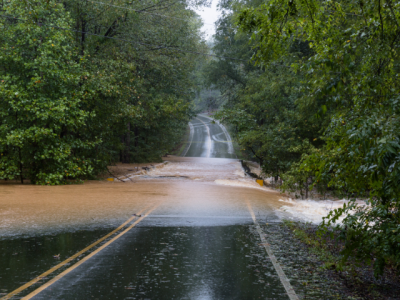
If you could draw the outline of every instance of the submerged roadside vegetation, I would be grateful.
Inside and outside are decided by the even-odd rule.
[[[350,259],[373,265],[376,276],[381,275],[387,265],[399,271],[400,263],[400,113],[400,11],[399,3],[391,1],[274,1],[226,1],[220,2],[221,15],[215,37],[213,51],[218,55],[235,58],[239,60],[220,59],[207,65],[204,69],[208,84],[219,89],[222,108],[215,116],[229,125],[242,150],[259,162],[265,175],[280,181],[282,190],[296,193],[303,198],[312,190],[350,199],[349,203],[331,212],[320,226],[320,230],[328,234],[333,226],[342,233],[336,236],[343,244],[341,265]],[[366,200],[366,207],[356,204],[356,198]],[[340,226],[336,221],[345,216]]]
[[[194,115],[191,100],[196,88],[195,81],[192,75],[197,61],[203,59],[192,52],[202,52],[206,49],[200,33],[201,21],[191,8],[201,3],[168,0],[131,2],[121,1],[108,2],[67,0],[63,1],[12,0],[0,2],[0,179],[23,181],[27,179],[36,184],[62,184],[72,180],[89,178],[102,172],[107,166],[116,162],[134,162],[157,161],[163,155],[175,148],[184,133],[189,119]]]

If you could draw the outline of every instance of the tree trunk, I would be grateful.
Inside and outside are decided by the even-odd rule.
[[[308,179],[307,177],[305,184],[305,199],[309,198],[308,197],[308,193],[309,190],[308,186],[309,188]]]
[[[85,48],[84,50],[85,36],[86,26],[86,22],[85,20],[81,20],[82,27],[81,40],[81,55],[84,56],[84,52]]]
[[[308,186],[306,186],[305,193],[306,191],[305,198],[306,200],[308,197]]]
[[[127,126],[127,130],[125,142],[125,163],[130,163],[130,122],[128,122]]]
[[[135,145],[134,145],[137,150],[138,146],[139,132],[139,131],[138,127],[135,127],[134,131],[135,137]]]
[[[121,149],[120,152],[120,162],[124,162],[124,149]],[[123,134],[121,137],[121,144],[125,145],[125,138]]]
[[[20,178],[21,184],[25,183],[23,181],[23,170],[22,163],[21,152],[21,148],[19,148],[19,160],[20,174]]]

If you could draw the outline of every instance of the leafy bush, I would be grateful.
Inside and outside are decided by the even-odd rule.
[[[72,26],[72,21],[62,4],[50,0],[46,5],[42,5],[37,1],[30,1],[26,7],[24,1],[13,1],[5,8],[4,15],[9,16],[18,16],[23,22],[16,21],[12,19],[2,19],[3,30],[0,39],[2,50],[0,54],[0,76],[1,80],[0,101],[0,179],[20,177],[22,181],[24,175],[31,179],[33,183],[46,184],[59,184],[67,178],[75,178],[90,174],[92,170],[90,160],[79,154],[79,150],[93,148],[99,141],[94,139],[85,141],[80,136],[86,121],[94,115],[83,110],[81,105],[90,95],[82,79],[89,74],[82,69],[83,57],[77,62],[73,46],[71,33],[44,26],[43,22],[57,24],[65,27]],[[27,174],[22,173],[26,170]]]

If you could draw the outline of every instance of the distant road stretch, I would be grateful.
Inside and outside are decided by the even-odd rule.
[[[197,157],[220,158],[237,158],[234,152],[231,138],[225,127],[207,116],[202,115],[198,115],[189,123],[190,127],[190,134],[187,146],[182,155],[188,157]]]

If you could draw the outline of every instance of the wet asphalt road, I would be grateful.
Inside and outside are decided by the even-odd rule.
[[[230,136],[225,127],[208,117],[203,115],[199,115],[190,122],[191,131],[192,132],[188,142],[188,148],[184,151],[183,156],[190,157],[226,158],[236,158]]]
[[[142,227],[131,231],[108,247],[37,295],[32,299],[288,299],[271,264],[261,249],[253,247],[253,242],[247,226],[231,226],[203,227]],[[75,239],[83,235],[87,237],[95,233],[83,232],[75,235]]]
[[[214,198],[201,200],[202,196],[201,189],[193,189],[194,193],[191,197],[189,184],[189,191],[184,191],[186,206],[168,204],[158,200],[149,204],[146,211],[149,217],[134,217],[117,232],[106,239],[42,278],[37,277],[96,241],[111,230],[105,229],[68,231],[60,233],[0,240],[0,297],[18,299],[27,295],[26,299],[289,299],[274,267],[264,248],[260,245],[261,241],[251,229],[253,221],[244,201],[241,210],[230,211],[229,205],[224,206],[224,201],[230,201],[223,194],[212,196]],[[235,158],[230,138],[225,129],[204,116],[199,116],[191,121],[192,134],[185,156],[190,157],[216,157]],[[266,210],[257,217],[260,221],[277,220],[273,212]],[[15,294],[8,296],[10,292],[35,278],[39,281]],[[211,186],[199,183],[204,191],[204,197],[212,190]],[[53,256],[60,253],[60,259]],[[251,189],[248,196],[251,202]]]

